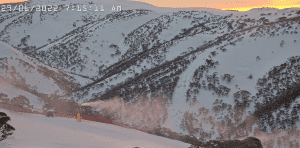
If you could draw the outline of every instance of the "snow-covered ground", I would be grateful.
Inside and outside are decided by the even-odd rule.
[[[13,135],[0,142],[0,148],[31,148],[35,147],[52,148],[81,148],[85,147],[92,148],[131,148],[135,147],[146,148],[186,148],[190,146],[190,144],[157,136],[131,129],[127,129],[122,127],[103,123],[98,123],[94,122],[90,123],[88,121],[78,122],[74,119],[45,117],[46,116],[39,115],[14,113],[6,110],[0,109],[1,112],[5,112],[12,119],[8,123],[16,128]]]

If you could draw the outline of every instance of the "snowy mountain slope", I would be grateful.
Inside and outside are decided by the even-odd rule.
[[[215,58],[213,58],[215,55],[213,51],[202,56],[209,58],[210,56],[212,59],[217,60],[220,66],[216,66],[216,70],[208,70],[213,71],[220,75],[229,73],[234,75],[233,81],[231,83],[227,83],[220,80],[220,84],[227,86],[231,91],[225,99],[224,97],[226,103],[230,106],[234,106],[236,105],[233,99],[226,99],[227,98],[233,98],[232,94],[236,92],[240,89],[250,91],[250,93],[254,95],[256,93],[255,86],[258,81],[252,81],[246,78],[251,74],[254,75],[263,75],[268,72],[271,67],[283,63],[290,57],[297,54],[297,43],[293,39],[298,37],[297,33],[293,34],[296,30],[289,31],[290,35],[285,35],[284,38],[280,37],[271,37],[275,35],[265,36],[265,32],[269,32],[270,27],[265,29],[266,30],[256,34],[259,39],[257,42],[257,38],[253,39],[250,37],[253,37],[253,31],[250,29],[243,29],[249,31],[243,35],[246,35],[232,42],[225,44],[227,47],[225,50],[224,45],[217,49],[221,49]],[[207,93],[202,89],[199,97],[199,95],[195,97],[199,104],[194,105],[196,110],[200,106],[208,106],[214,102],[214,99],[209,99],[212,101],[209,103],[206,98],[213,98],[211,94]],[[282,35],[288,32],[284,28],[280,28],[281,26],[285,26],[293,29],[297,28],[298,24],[290,23],[289,24],[278,22],[273,28],[277,33]],[[186,110],[193,110],[192,107],[184,107],[182,100],[187,97],[183,93],[183,95],[173,95],[172,100],[181,100],[181,103],[177,103],[171,102],[174,104],[181,104],[174,107],[173,106],[173,110],[180,108],[186,108]],[[280,47],[280,43],[283,39],[288,40],[290,44],[284,47]],[[202,62],[199,56],[196,57],[200,59],[197,63],[203,63],[207,62],[205,57]],[[173,116],[173,120],[169,123],[178,123],[178,120]],[[182,82],[189,82],[192,80],[186,80],[182,79],[178,84],[182,85],[181,81]],[[174,112],[168,115],[173,115],[181,116]],[[253,108],[249,108],[245,111],[253,111]],[[258,26],[254,29],[261,28],[266,26]],[[235,62],[239,57],[241,62]],[[221,119],[225,119],[226,112],[224,115]],[[255,61],[257,56],[259,56],[259,60]],[[188,68],[194,69],[190,64]],[[261,59],[265,59],[265,62],[261,62]],[[221,64],[220,60],[221,60],[226,64]],[[188,72],[186,73],[193,74],[193,72],[186,71]],[[129,85],[126,82],[123,86]],[[279,53],[273,55],[270,53],[275,53]],[[240,64],[241,65],[232,66],[236,64]],[[205,105],[200,103],[204,101]],[[182,89],[178,90],[182,93]],[[214,74],[211,72],[207,74]],[[206,83],[207,85],[208,81],[207,79]],[[177,129],[174,126],[173,129]],[[177,131],[181,131],[178,128]],[[202,128],[205,129],[210,129],[208,128]],[[187,78],[183,76],[182,78]],[[203,101],[200,100],[203,98]],[[243,47],[247,47],[246,49]]]
[[[189,82],[201,82],[202,88],[200,89],[192,85],[192,87],[187,86],[194,83],[186,83],[187,88],[179,88],[180,92],[185,89],[189,88],[191,93],[190,99],[195,97],[197,101],[193,104],[196,109],[200,106],[209,106],[214,103],[215,99],[221,99],[225,103],[234,106],[236,105],[233,98],[234,98],[233,94],[239,91],[244,90],[248,91],[252,95],[249,97],[255,96],[256,99],[257,87],[257,79],[266,74],[270,69],[270,67],[276,66],[286,62],[287,58],[297,55],[298,50],[294,50],[300,46],[292,41],[299,35],[289,35],[284,38],[290,42],[284,49],[277,44],[271,44],[274,43],[278,43],[283,39],[279,37],[275,37],[271,40],[266,37],[263,37],[256,41],[250,38],[245,38],[246,42],[238,42],[233,46],[228,46],[226,53],[219,53],[222,51],[216,51],[219,52],[214,59],[221,63],[215,68],[208,68],[208,73],[203,72],[203,78],[196,81],[192,79],[194,73],[188,73],[190,79],[183,80]],[[229,88],[230,92],[227,97],[220,97],[216,91],[212,88],[209,89],[209,84],[213,84],[206,76],[213,75],[215,72],[216,78],[220,81],[211,86],[215,87],[219,86],[216,84],[218,83],[225,86]],[[235,76],[230,83],[221,80],[220,75],[230,74]],[[253,108],[248,108],[246,112],[255,110]],[[260,56],[261,60],[256,61],[256,56]],[[254,77],[251,79],[247,78],[250,74]],[[202,81],[204,81],[206,85],[203,85]],[[206,91],[209,90],[210,94]],[[192,109],[187,106],[186,108]],[[194,91],[198,90],[199,92]],[[200,61],[197,63],[201,63]],[[206,98],[210,98],[209,100]]]
[[[160,63],[162,63],[164,61],[164,57],[160,57],[158,56],[160,52],[157,53],[157,52],[154,52],[150,54],[153,54],[154,53],[156,56],[158,56],[158,57],[155,57],[155,58],[158,58],[157,60],[159,60]],[[173,42],[169,42],[171,45]],[[149,59],[153,59],[150,56]],[[155,63],[153,63],[155,65],[156,64],[157,65],[156,61]],[[96,82],[94,82],[93,84],[96,84]],[[145,53],[142,53],[142,54],[145,54]],[[129,63],[128,60],[127,63]],[[139,54],[139,56],[141,55]],[[133,60],[131,60],[133,62]],[[151,62],[153,62],[153,60]],[[148,50],[151,51],[151,50]],[[133,59],[133,58],[130,58]],[[140,65],[140,64],[137,64]],[[160,54],[160,55],[162,55]],[[166,43],[165,43],[166,44]],[[153,49],[154,49],[154,48]],[[157,49],[156,49],[157,50]],[[150,61],[150,60],[149,60]],[[123,63],[123,62],[122,62]],[[141,65],[142,66],[142,65]],[[98,82],[98,81],[97,82]]]
[[[115,97],[120,97],[126,102],[132,103],[144,94],[154,100],[156,94],[161,94],[169,101],[168,112],[168,119],[164,125],[175,131],[193,135],[204,139],[229,138],[241,137],[238,133],[224,134],[225,130],[216,130],[211,122],[202,123],[202,113],[197,116],[201,125],[197,124],[193,128],[189,128],[187,123],[192,115],[199,112],[199,108],[205,107],[218,125],[225,121],[237,127],[249,119],[248,113],[256,113],[271,104],[283,100],[275,97],[276,93],[282,97],[288,86],[298,86],[297,75],[297,64],[286,64],[286,71],[281,72],[282,77],[270,76],[275,72],[270,72],[273,66],[279,66],[287,61],[291,57],[299,54],[298,46],[299,8],[294,8],[281,10],[273,9],[255,9],[245,12],[230,12],[205,8],[177,9],[169,8],[163,9],[140,2],[121,1],[103,2],[107,7],[115,2],[121,4],[125,11],[119,12],[106,11],[102,13],[90,12],[68,12],[63,6],[58,13],[45,13],[34,11],[30,13],[21,13],[19,18],[15,17],[3,21],[0,25],[4,28],[0,36],[1,40],[10,44],[17,49],[49,66],[62,70],[78,80],[82,87],[73,93],[79,103],[102,100],[109,100]],[[275,108],[270,108],[273,114],[288,114],[282,122],[279,115],[277,124],[288,124],[292,121],[296,121],[295,115],[298,115],[297,99],[294,95],[287,104],[287,111],[280,111],[282,104]],[[255,114],[263,124],[249,125],[250,129],[247,134],[255,134],[251,127],[264,127],[265,122],[262,118],[267,118],[271,120],[272,116]],[[52,1],[59,5],[66,4],[84,4],[79,1]],[[279,89],[272,87],[276,82],[278,78],[282,78]],[[38,4],[43,1],[31,1],[30,5]],[[292,85],[286,84],[288,80],[296,82]],[[44,29],[47,36],[39,35]],[[10,17],[10,14],[4,13],[0,15]],[[285,73],[292,73],[292,77]],[[287,126],[280,126],[277,128],[284,128]],[[206,135],[202,133],[215,133]],[[95,2],[96,5],[102,2]],[[145,9],[138,9],[140,6]],[[63,25],[58,27],[58,23]],[[268,82],[264,76],[268,77]],[[204,108],[201,112],[206,112]],[[235,115],[231,112],[236,111]]]
[[[58,118],[49,118],[40,115],[22,114],[10,112],[10,111],[1,109],[1,111],[7,113],[11,118],[10,124],[16,128],[13,135],[0,143],[0,146],[4,148],[25,147],[44,147],[71,148],[92,147],[113,148],[126,147],[130,148],[137,147],[176,148],[187,148],[190,144],[185,143],[145,133],[142,132],[113,125],[95,122],[91,123],[84,121],[82,123],[78,122],[74,119]]]
[[[70,93],[75,85],[71,80],[68,75],[61,71],[45,65],[37,60],[32,58],[17,50],[5,43],[1,42],[0,45],[0,54],[1,68],[0,70],[1,88],[0,92],[7,95],[8,98],[12,98],[17,97],[21,95],[25,96],[29,100],[32,107],[41,109],[44,104],[46,99],[44,95],[48,95],[55,94],[62,96],[70,96]]]

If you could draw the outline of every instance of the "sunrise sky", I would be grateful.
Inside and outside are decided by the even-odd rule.
[[[134,1],[139,1],[146,2],[159,7],[204,7],[215,8],[224,10],[228,10],[228,9],[232,10],[247,11],[253,8],[256,8],[269,7],[281,9],[295,7],[300,7],[300,0],[131,0]],[[25,1],[23,0],[0,0],[0,3],[19,2]],[[85,1],[98,1],[96,0],[82,0]]]

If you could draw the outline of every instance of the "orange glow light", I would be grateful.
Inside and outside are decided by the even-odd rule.
[[[296,7],[300,7],[300,1],[298,0],[200,0],[202,1],[196,0],[187,0],[183,1],[177,0],[140,0],[140,2],[144,2],[159,7],[172,7],[174,8],[199,7],[214,8],[224,10],[230,10],[247,11],[253,8],[262,8],[264,7],[282,9]],[[1,3],[10,3],[23,2],[27,0],[25,0],[1,0],[0,4]],[[133,0],[134,2],[138,2],[139,1]],[[172,6],[169,5],[172,4]]]

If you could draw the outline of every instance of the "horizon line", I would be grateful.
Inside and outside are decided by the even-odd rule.
[[[157,5],[146,2],[133,0],[127,1],[132,2],[141,2],[147,4],[149,4],[156,7],[165,8],[174,8],[178,9],[183,8],[181,9],[196,8],[208,8],[220,10],[227,11],[231,11],[244,12],[249,11],[253,9],[261,9],[265,8],[276,9],[282,10],[283,9],[300,8],[300,3],[299,5],[295,5],[277,6],[260,6],[244,7],[226,8],[224,8],[208,7],[196,5],[184,6],[171,6]],[[33,0],[13,0],[15,1],[11,2],[0,3],[0,5],[6,4],[17,3],[22,3],[31,1]]]

